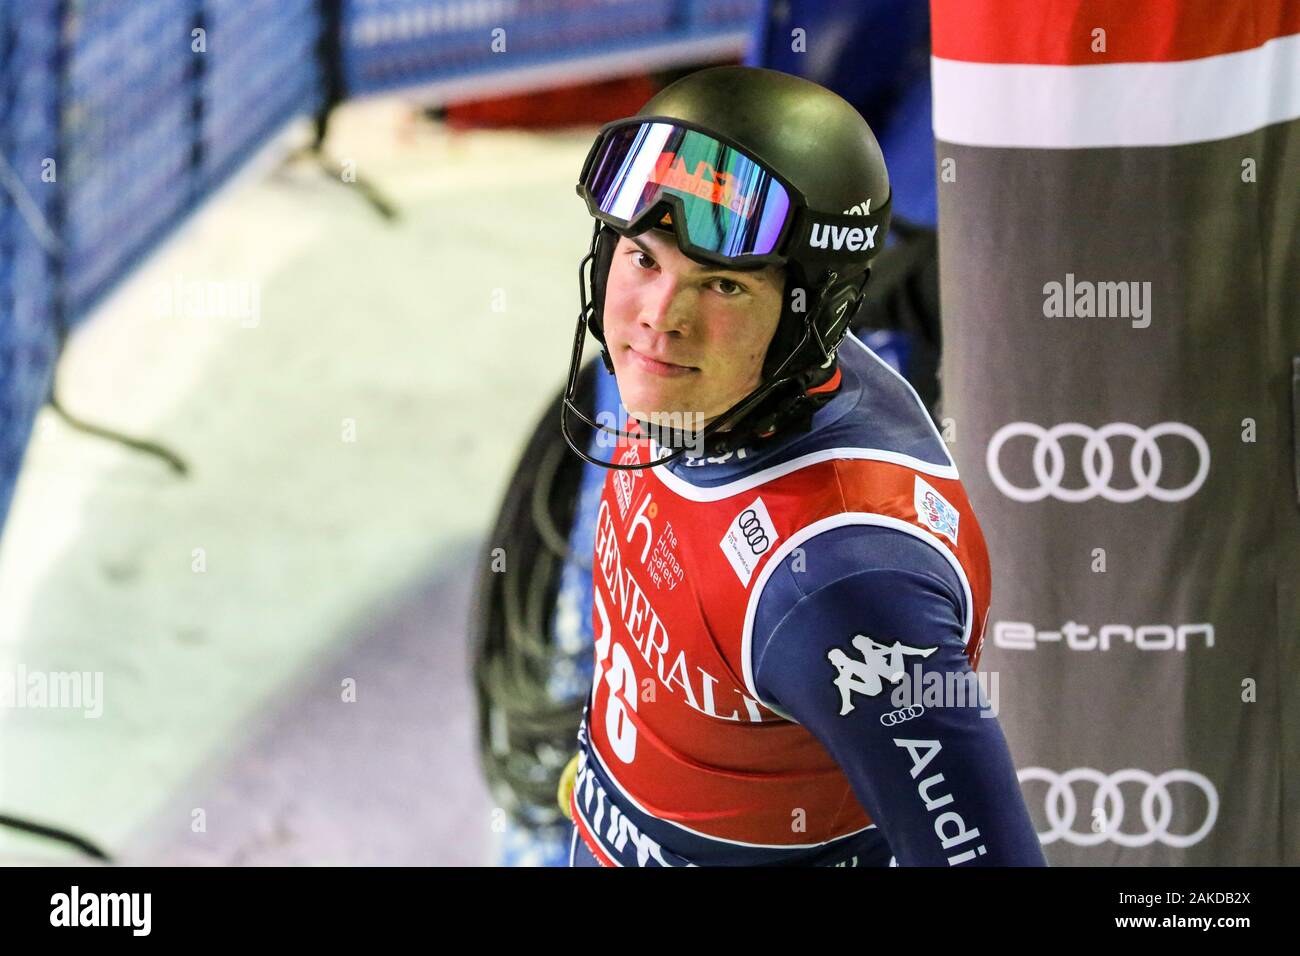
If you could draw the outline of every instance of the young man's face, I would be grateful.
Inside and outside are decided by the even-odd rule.
[[[681,253],[672,234],[653,229],[633,238],[620,237],[610,266],[603,312],[606,342],[614,367],[622,401],[630,414],[644,421],[671,424],[663,415],[680,415],[681,427],[692,428],[716,418],[759,385],[764,357],[778,325],[784,287],[784,269],[773,266],[760,271],[736,271],[703,265]]]

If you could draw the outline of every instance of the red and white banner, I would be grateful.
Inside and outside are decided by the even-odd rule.
[[[933,37],[934,125],[939,140],[977,146],[1044,148],[1174,145],[1236,136],[1300,116],[1300,2],[1198,3],[1158,2],[1064,2],[935,0]]]

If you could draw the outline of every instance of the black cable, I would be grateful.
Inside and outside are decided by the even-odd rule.
[[[177,454],[160,443],[149,440],[132,437],[112,429],[83,420],[68,411],[58,396],[55,385],[52,383],[47,402],[54,411],[71,427],[88,434],[115,442],[133,450],[158,457],[164,461],[175,474],[183,477],[189,474],[188,464]]]
[[[321,105],[315,117],[315,147],[318,151],[326,137],[330,115],[335,107],[346,98],[347,92],[342,64],[343,58],[342,39],[343,21],[342,0],[316,0],[321,28],[317,38],[316,51],[317,65],[320,71],[321,93]]]
[[[591,571],[592,563],[590,555],[579,555],[569,548],[567,537],[557,526],[551,512],[552,506],[550,498],[557,471],[567,457],[567,446],[561,442],[549,446],[537,470],[537,481],[531,497],[533,523],[543,542],[555,557],[577,564],[585,571]]]
[[[49,217],[53,243],[46,251],[50,261],[52,294],[50,303],[52,324],[55,334],[54,360],[46,400],[53,410],[73,428],[164,460],[175,474],[188,475],[188,467],[180,456],[159,443],[132,437],[109,427],[93,424],[71,413],[60,398],[58,387],[58,368],[70,332],[65,295],[66,248],[63,242],[66,199],[61,188],[54,193]],[[59,129],[54,151],[55,169],[64,168],[64,144],[63,117],[67,114],[68,88],[71,73],[64,46],[60,45],[54,64],[57,80],[57,102]],[[195,90],[191,109],[193,136],[190,162],[195,169],[202,164],[201,120],[202,116],[201,77],[204,57],[193,57],[191,81]],[[70,16],[67,0],[61,0],[58,15],[59,22],[64,25]],[[194,23],[200,28],[203,24],[203,4],[196,2]]]
[[[52,826],[34,822],[0,813],[0,825],[36,836],[47,838],[70,846],[95,859],[111,863],[111,859],[107,854],[91,841],[68,831]]]
[[[314,138],[310,145],[292,154],[291,160],[307,154],[333,182],[343,183],[343,164],[326,153],[324,145],[333,111],[348,95],[345,73],[343,69],[343,0],[318,0],[317,5],[321,29],[316,42],[316,60],[319,71],[321,90],[321,104],[314,118]],[[368,204],[386,221],[393,221],[399,218],[399,210],[396,204],[364,176],[356,175],[352,181]]]
[[[569,553],[566,531],[572,524],[584,466],[570,454],[553,426],[563,395],[554,398],[523,450],[484,555],[475,604],[473,670],[479,704],[481,765],[494,798],[523,826],[538,829],[565,824],[554,799],[560,772],[574,750],[584,697],[558,700],[547,686],[559,668],[575,659],[555,646],[551,622],[558,594],[560,573],[567,559],[589,566],[591,561]],[[579,393],[585,406],[592,402],[596,364],[593,359],[583,371]],[[504,549],[505,571],[492,571],[493,549]]]

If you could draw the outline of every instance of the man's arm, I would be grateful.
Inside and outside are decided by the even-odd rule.
[[[972,694],[954,699],[957,685],[964,693],[977,687],[963,648],[964,595],[956,571],[934,547],[900,531],[870,526],[836,528],[807,542],[798,564],[790,556],[768,583],[757,610],[751,656],[755,686],[763,700],[794,719],[814,734],[845,772],[859,801],[882,831],[899,865],[1047,865],[1026,808],[1005,739],[989,704]]]

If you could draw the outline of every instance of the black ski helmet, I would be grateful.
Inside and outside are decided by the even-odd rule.
[[[570,392],[580,363],[585,330],[599,341],[605,369],[614,372],[602,330],[605,284],[617,239],[653,228],[672,228],[682,252],[697,261],[739,269],[784,264],[786,279],[781,317],[765,358],[759,386],[703,430],[705,453],[718,454],[759,438],[809,426],[813,412],[832,396],[838,383],[835,353],[861,301],[873,257],[882,249],[889,222],[890,190],[886,167],[874,133],[854,107],[830,90],[803,78],[760,67],[723,66],[694,72],[654,95],[635,116],[604,125],[587,158],[577,188],[595,219],[591,247],[579,270],[582,302],[570,371]],[[697,164],[694,177],[682,162],[682,140],[692,138],[710,145],[732,165],[734,175],[718,174],[723,162]],[[592,427],[612,431],[585,418],[566,395],[560,423],[571,448],[583,458],[606,467],[625,467],[591,458],[567,434],[567,413],[579,414]],[[652,173],[644,160],[637,179],[637,150],[652,159],[657,148],[666,162]],[[661,464],[686,450],[685,446],[652,464]],[[675,179],[663,173],[676,160]]]

